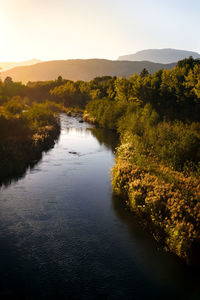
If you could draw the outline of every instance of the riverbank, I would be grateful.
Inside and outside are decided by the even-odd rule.
[[[31,134],[27,135],[22,138],[18,136],[8,136],[2,140],[0,142],[0,185],[9,183],[11,179],[17,179],[22,177],[28,167],[33,167],[37,161],[41,159],[42,153],[44,151],[46,151],[53,147],[54,144],[59,135],[60,130],[59,119],[54,125],[44,126],[39,128]]]
[[[168,131],[172,133],[178,125],[168,123],[160,123],[158,126],[146,125],[149,119],[141,121],[142,117],[138,121],[135,126],[142,127],[143,133],[137,135],[137,129],[131,128],[131,124],[127,120],[133,118],[134,112],[131,116],[126,114],[117,120],[118,124],[117,129],[121,136],[121,144],[116,150],[116,155],[115,164],[112,170],[112,183],[113,191],[123,199],[131,211],[140,217],[145,228],[149,229],[156,239],[166,250],[174,253],[189,264],[197,264],[199,260],[200,246],[200,205],[199,201],[200,197],[200,178],[196,169],[194,172],[190,166],[182,170],[176,170],[176,167],[168,166],[160,159],[158,154],[152,151],[153,145],[155,148],[164,141],[165,151],[171,141],[166,139],[167,133],[165,129],[165,136],[160,135],[160,141],[153,140],[149,133],[154,131],[154,135],[158,135],[159,128],[169,126]],[[189,143],[189,137],[195,136],[196,132],[185,125],[180,124],[174,139],[174,144],[180,138],[179,145],[171,144],[168,155],[168,160],[173,155],[174,162],[180,160],[178,153],[182,154],[180,146],[183,140],[181,135],[186,137],[187,143]],[[89,112],[89,106],[83,118],[91,123],[98,123],[102,126],[101,122],[98,122],[98,116],[95,111]],[[149,111],[147,114],[151,119],[154,113]],[[111,124],[116,131],[116,122]],[[144,117],[145,107],[142,111]],[[105,118],[105,125],[107,122],[107,118]],[[98,102],[95,107],[98,109]],[[150,137],[153,144],[150,144]],[[172,152],[176,149],[176,154]],[[191,145],[186,149],[188,150]],[[178,156],[174,159],[175,155]]]
[[[121,139],[121,144],[116,150],[116,156],[115,165],[112,171],[112,184],[114,192],[118,194],[127,204],[131,211],[132,211],[140,217],[144,226],[151,231],[153,235],[166,250],[174,253],[188,264],[195,265],[199,263],[200,243],[200,175],[199,152],[200,143],[199,126],[198,122],[190,123],[178,121],[163,121],[149,103],[145,105],[138,102],[115,102],[107,100],[95,100],[87,105],[84,119],[90,122],[99,124],[100,126],[115,129],[120,133]]]
[[[189,264],[197,264],[199,261],[199,256],[200,244],[199,240],[200,232],[200,179],[196,177],[186,175],[182,172],[175,171],[170,168],[158,163],[153,162],[151,158],[142,159],[143,164],[137,164],[134,155],[134,151],[129,144],[122,143],[118,150],[114,166],[112,170],[112,182],[113,190],[124,199],[131,211],[141,217],[143,226],[150,230],[156,239],[166,250],[174,253]]]
[[[17,179],[24,175],[27,168],[32,166],[42,157],[42,152],[48,150],[53,146],[56,139],[58,138],[60,130],[60,122],[58,114],[49,108],[49,103],[41,104],[34,104],[30,105],[26,104],[24,100],[18,97],[10,100],[3,106],[1,106],[0,121],[0,126],[1,130],[0,135],[0,185],[8,183],[13,178]]]

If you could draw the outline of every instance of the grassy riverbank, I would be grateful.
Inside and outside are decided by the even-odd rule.
[[[60,128],[58,116],[45,104],[38,104],[28,105],[24,99],[18,97],[10,100],[1,106],[0,123],[1,132],[0,133],[0,183],[8,183],[11,178],[17,178],[23,175],[28,166],[32,165],[41,158],[42,151],[47,150],[54,145],[54,142],[58,136]]]
[[[139,162],[132,144],[123,142],[118,149],[115,164],[112,170],[113,177],[112,182],[113,188],[116,193],[122,196],[131,210],[142,217],[143,223],[150,229],[154,235],[166,248],[185,260],[189,263],[198,263],[199,256],[200,218],[200,178],[196,176],[190,175],[183,172],[173,170],[173,168],[167,167],[149,157],[142,157]]]
[[[198,263],[200,250],[200,121],[199,115],[200,103],[199,85],[200,61],[191,59],[180,61],[175,68],[169,71],[163,70],[151,75],[145,70],[139,75],[135,75],[129,79],[117,79],[114,85],[114,98],[108,97],[91,101],[86,107],[84,119],[98,124],[103,127],[111,128],[117,130],[121,137],[121,145],[117,148],[115,165],[112,170],[112,180],[113,190],[122,197],[132,211],[142,217],[143,224],[150,228],[155,237],[169,250],[192,265]]]

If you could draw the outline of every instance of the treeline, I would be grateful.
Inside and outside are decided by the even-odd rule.
[[[29,82],[25,85],[20,82],[13,82],[12,77],[7,77],[4,81],[0,83],[0,105],[4,105],[9,99],[15,96],[19,96],[28,99],[29,103],[35,102],[40,103],[46,102],[46,100],[56,103],[65,107],[74,107],[85,108],[85,105],[90,101],[94,99],[108,97],[106,96],[113,97],[112,93],[114,90],[114,84],[116,77],[105,76],[103,77],[98,77],[94,79],[89,82],[79,81],[74,82],[70,80],[64,79],[60,76],[55,80],[49,81],[33,82]]]
[[[196,60],[190,58],[178,62],[177,66],[170,70],[163,69],[151,74],[145,69],[138,75],[136,73],[128,79],[124,78],[118,78],[109,76],[97,77],[89,82],[79,81],[74,82],[70,80],[64,79],[60,76],[55,80],[49,81],[29,82],[25,85],[19,82],[13,82],[12,78],[8,77],[0,85],[0,105],[4,103],[9,99],[15,96],[26,97],[32,102],[44,102],[48,99],[66,107],[79,107],[84,108],[91,100],[100,99],[116,100],[122,102],[131,102],[140,101],[144,104],[151,103],[152,107],[156,110],[161,118],[167,118],[167,120],[172,120],[177,119],[185,121],[199,121],[200,111],[199,105],[200,89],[199,70],[200,72],[200,60]]]
[[[135,74],[128,79],[124,78],[110,79],[110,82],[104,83],[104,88],[103,93],[100,93],[101,87],[99,84],[96,91],[100,94],[95,98],[99,100],[105,98],[104,100],[115,100],[115,104],[119,106],[127,103],[131,104],[140,102],[143,106],[149,102],[159,115],[160,119],[173,120],[177,119],[184,121],[200,121],[200,107],[199,103],[200,95],[200,60],[195,60],[191,58],[178,62],[176,67],[170,70],[160,70],[153,74],[149,74],[145,68],[139,75]],[[116,127],[114,123],[112,127]],[[105,91],[105,86],[108,89]],[[102,80],[100,78],[95,80]],[[110,101],[106,104],[109,105]]]
[[[143,216],[154,233],[166,247],[190,263],[198,261],[200,248],[200,126],[200,61],[191,58],[178,62],[176,67],[170,70],[161,70],[151,75],[144,69],[140,75],[135,74],[128,79],[122,78],[117,78],[107,91],[107,96],[89,102],[86,107],[84,119],[97,123],[101,126],[117,130],[121,136],[121,144],[117,150],[112,182],[114,191],[124,197],[132,210]]]

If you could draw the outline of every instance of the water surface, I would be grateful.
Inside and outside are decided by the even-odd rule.
[[[147,299],[199,299],[198,281],[190,280],[185,267],[181,262],[171,255],[162,252],[152,238],[142,230],[136,219],[128,211],[120,199],[113,196],[110,181],[110,169],[114,163],[113,149],[116,143],[117,139],[114,133],[100,129],[93,129],[87,123],[81,123],[76,119],[61,115],[61,122],[62,128],[60,137],[54,148],[43,154],[42,159],[31,169],[27,170],[24,178],[13,182],[8,186],[0,189],[0,299]]]

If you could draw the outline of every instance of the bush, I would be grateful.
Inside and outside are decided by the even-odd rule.
[[[128,199],[130,208],[139,214],[145,216],[154,227],[159,230],[159,236],[167,247],[179,256],[189,261],[193,258],[190,255],[194,244],[199,244],[200,228],[200,177],[187,176],[182,172],[178,172],[166,167],[161,164],[152,162],[148,156],[145,161],[144,158],[142,166],[133,161],[133,149],[131,144],[127,143],[121,145],[118,150],[116,162],[112,172],[113,176],[112,183],[114,191]]]
[[[36,104],[36,102],[33,106],[23,113],[22,118],[28,121],[30,127],[34,130],[35,130],[39,127],[56,124],[55,123],[55,117],[52,111],[48,110],[45,104]]]
[[[25,107],[25,102],[21,98],[20,96],[16,96],[14,97],[6,103],[4,107],[5,111],[8,115],[11,114],[15,115],[21,113]]]

